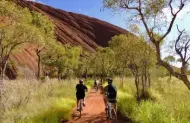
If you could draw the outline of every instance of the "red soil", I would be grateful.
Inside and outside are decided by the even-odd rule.
[[[74,110],[73,115],[73,119],[67,123],[129,123],[126,121],[121,120],[115,121],[111,121],[107,120],[106,114],[105,111],[105,106],[103,98],[103,95],[98,92],[94,92],[94,90],[92,90],[89,94],[86,100],[86,107],[83,108],[82,114],[81,118],[78,117],[79,113],[76,111],[76,107]]]

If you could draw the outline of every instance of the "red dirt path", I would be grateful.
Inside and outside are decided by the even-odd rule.
[[[76,111],[76,107],[74,110],[73,115],[73,119],[67,123],[125,123],[125,121],[108,121],[106,117],[105,110],[105,106],[103,98],[103,95],[99,93],[101,92],[95,92],[93,89],[88,95],[87,99],[86,100],[86,107],[83,108],[82,114],[81,118],[78,117],[79,113]]]

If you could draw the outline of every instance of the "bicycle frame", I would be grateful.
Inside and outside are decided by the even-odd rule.
[[[106,113],[109,119],[111,119],[116,120],[117,118],[117,112],[115,108],[114,109],[114,104],[109,102],[107,102],[107,109]],[[112,114],[113,113],[115,114]]]
[[[97,92],[98,90],[98,85],[94,85],[94,88]]]
[[[83,101],[85,100],[81,99],[79,101],[79,113],[80,113],[79,117],[81,117],[82,108],[83,106]]]

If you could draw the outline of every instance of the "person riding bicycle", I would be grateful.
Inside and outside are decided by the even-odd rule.
[[[115,86],[111,83],[113,82],[112,78],[109,78],[108,81],[108,85],[104,87],[105,96],[104,101],[105,99],[106,109],[107,111],[107,102],[113,103],[114,104],[114,108],[116,109],[117,95],[117,90],[116,86]]]
[[[89,91],[88,90],[88,88],[83,84],[83,80],[81,78],[79,81],[79,84],[76,85],[76,91],[77,105],[77,110],[79,110],[80,109],[79,104],[79,100],[82,99],[83,99],[83,106],[85,106],[85,101],[84,100],[85,96],[85,92]]]
[[[99,86],[98,85],[96,78],[94,81],[94,88]]]

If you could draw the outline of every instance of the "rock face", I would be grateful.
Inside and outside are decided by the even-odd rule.
[[[62,42],[64,44],[68,43],[72,45],[78,46],[82,46],[85,49],[90,52],[95,52],[96,48],[99,46],[105,47],[108,45],[108,41],[114,36],[120,34],[132,34],[127,31],[121,28],[95,18],[90,17],[83,15],[70,12],[68,12],[38,3],[22,0],[13,0],[14,2],[23,7],[26,7],[30,9],[30,10],[34,10],[39,12],[46,16],[48,16],[51,21],[56,25],[56,31],[55,33],[58,41]],[[23,52],[13,56],[12,57],[11,59],[17,62],[17,65],[23,64],[21,65],[29,69],[34,72],[37,72],[37,57],[35,54],[34,50],[30,47],[26,47]]]

